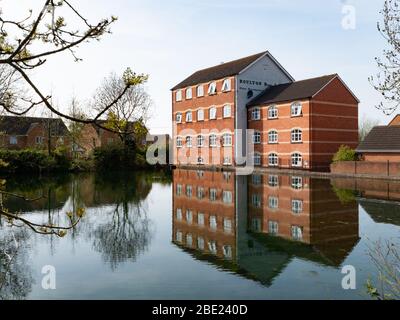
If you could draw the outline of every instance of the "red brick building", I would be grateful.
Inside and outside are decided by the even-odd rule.
[[[172,89],[173,141],[174,163],[178,165],[186,164],[195,165],[226,166],[245,165],[246,158],[258,166],[321,170],[327,170],[333,155],[342,143],[354,147],[358,144],[358,100],[337,74],[295,82],[288,72],[267,52],[258,54],[195,72]],[[254,134],[247,129],[255,130]]]
[[[63,146],[68,146],[70,142],[68,129],[62,120],[58,118],[19,117],[15,116],[0,116],[0,147],[8,149],[19,150],[29,148],[47,149],[50,147],[53,151],[56,147]]]

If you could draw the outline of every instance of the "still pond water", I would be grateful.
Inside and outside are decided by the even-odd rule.
[[[177,169],[170,174],[149,173],[101,175],[82,175],[52,178],[7,177],[4,189],[31,199],[44,196],[38,200],[28,202],[19,198],[3,195],[3,203],[11,212],[24,212],[24,217],[30,221],[63,225],[67,222],[67,212],[85,208],[85,214],[78,224],[62,238],[39,234],[26,227],[11,227],[4,215],[0,220],[0,299],[369,299],[365,286],[368,279],[376,280],[377,268],[371,261],[369,253],[375,242],[389,240],[398,243],[400,231],[400,185],[395,183],[347,180],[332,180],[269,174],[246,176],[239,176],[229,173]],[[356,268],[356,290],[342,290],[342,267],[350,264]],[[56,269],[56,290],[42,289],[42,267],[51,265]]]

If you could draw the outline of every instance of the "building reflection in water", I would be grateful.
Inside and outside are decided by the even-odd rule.
[[[329,180],[314,179],[300,176],[284,176],[272,174],[245,176],[236,176],[234,172],[219,172],[176,169],[173,174],[173,242],[181,248],[198,259],[211,262],[220,268],[238,273],[267,285],[277,276],[294,257],[334,267],[340,266],[359,240],[358,205],[356,201],[344,201],[336,193]]]

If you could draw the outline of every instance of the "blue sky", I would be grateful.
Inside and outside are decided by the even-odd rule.
[[[90,97],[105,75],[113,71],[120,73],[128,66],[136,71],[151,74],[147,87],[154,101],[153,116],[149,123],[152,133],[171,132],[171,103],[170,88],[196,70],[266,50],[270,51],[275,57],[297,80],[333,73],[338,73],[360,99],[360,118],[366,117],[378,119],[383,125],[392,119],[373,107],[380,102],[380,96],[368,82],[368,77],[378,72],[373,57],[380,56],[386,43],[376,29],[376,22],[381,18],[379,13],[384,0],[363,1],[359,0],[327,0],[323,1],[307,0],[213,0],[163,0],[144,1],[130,0],[91,0],[81,1],[71,0],[93,21],[113,14],[120,18],[112,28],[113,34],[105,36],[102,41],[82,46],[78,54],[84,61],[76,64],[68,55],[50,59],[47,65],[34,73],[43,90],[52,90],[55,101],[64,109],[73,94],[84,101]],[[0,0],[0,5],[5,13],[21,15],[21,10],[33,6],[29,0],[19,0],[17,5],[14,0]],[[343,5],[354,5],[356,16],[356,28],[347,30],[342,27]]]

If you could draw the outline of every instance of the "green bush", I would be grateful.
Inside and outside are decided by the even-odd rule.
[[[356,151],[348,146],[344,145],[341,145],[339,149],[333,157],[333,162],[346,161],[356,161],[357,159]]]
[[[0,171],[7,172],[33,172],[31,173],[46,171],[64,171],[69,170],[70,162],[66,154],[59,151],[50,156],[45,151],[27,149],[25,150],[0,150],[0,161],[3,165],[0,165]]]

